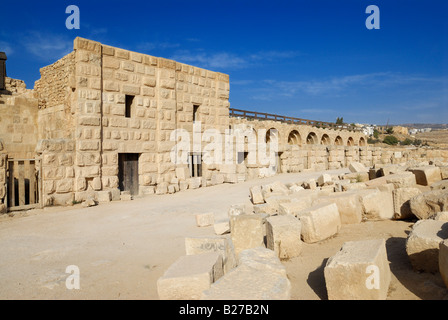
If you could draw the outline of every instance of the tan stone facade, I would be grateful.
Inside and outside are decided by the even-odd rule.
[[[5,211],[9,199],[8,207],[14,206],[14,200],[7,187],[15,189],[15,195],[29,192],[37,194],[39,206],[66,205],[92,198],[104,197],[104,192],[111,192],[105,198],[120,199],[120,191],[129,191],[134,195],[142,195],[171,193],[191,188],[228,182],[233,183],[271,174],[270,166],[246,162],[247,152],[233,156],[240,161],[230,164],[195,164],[195,154],[189,155],[190,164],[177,164],[171,160],[171,152],[177,141],[176,129],[183,129],[193,136],[193,121],[201,122],[201,134],[212,128],[223,134],[229,129],[246,128],[258,132],[262,129],[276,129],[279,143],[276,172],[299,172],[305,170],[322,170],[346,167],[351,161],[358,161],[368,166],[378,163],[398,163],[413,159],[419,160],[448,161],[448,150],[382,149],[367,146],[366,138],[361,132],[319,128],[306,125],[296,125],[274,121],[250,121],[229,116],[229,76],[165,59],[116,48],[86,39],[75,38],[73,52],[41,70],[41,78],[37,81],[33,90],[27,90],[22,81],[6,78],[6,90],[0,92],[0,212]],[[33,169],[38,180],[34,186],[27,177]],[[14,174],[18,181],[7,183]],[[31,200],[18,203],[24,205],[31,204]]]

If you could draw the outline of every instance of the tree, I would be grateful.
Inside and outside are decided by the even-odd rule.
[[[374,131],[373,135],[375,139],[378,139],[380,134],[380,132],[376,129],[374,129]]]
[[[341,125],[344,124],[344,122],[343,117],[339,118],[339,116],[336,121],[336,125],[337,124]]]
[[[394,131],[393,127],[390,127],[386,129],[386,133],[389,134],[393,134],[394,132]]]

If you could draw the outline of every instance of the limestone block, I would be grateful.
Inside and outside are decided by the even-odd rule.
[[[221,164],[220,167],[220,173],[225,174],[236,174],[236,168],[237,170],[236,164]]]
[[[442,180],[431,184],[430,186],[431,190],[441,190],[448,189],[448,180]]]
[[[441,173],[441,178],[444,180],[448,179],[448,166],[441,166],[440,168],[439,166]]]
[[[373,186],[371,187],[377,186],[388,183],[390,183],[394,184],[395,188],[415,187],[416,183],[415,175],[410,172],[403,172],[401,173],[393,174],[386,176],[378,178],[365,182],[366,186]]]
[[[308,196],[309,197],[305,197],[302,199],[290,199],[290,201],[286,202],[282,202],[278,204],[278,213],[281,215],[290,215],[296,217],[299,213],[308,208],[311,207],[313,201],[312,197]]]
[[[0,203],[0,214],[6,213],[7,211],[7,209],[6,204]]]
[[[368,173],[369,171],[362,163],[356,162],[351,162],[349,165],[349,170],[353,173]]]
[[[448,288],[448,240],[445,240],[440,243],[439,248],[439,271],[444,282],[446,287]]]
[[[298,219],[290,215],[283,215],[279,216],[273,216],[266,219],[266,234],[267,248],[275,251],[280,259],[288,259],[299,256],[302,250],[301,231],[301,224]]]
[[[56,193],[65,193],[72,192],[73,190],[73,179],[64,179],[56,181]]]
[[[366,218],[372,220],[392,219],[394,216],[394,204],[393,199],[392,192],[382,192],[377,189],[369,189],[365,190],[358,191],[359,198],[363,209],[363,213]]]
[[[129,191],[122,191],[120,194],[120,200],[123,201],[128,201],[132,200],[132,196]]]
[[[444,211],[446,212],[440,212],[436,214],[433,218],[435,220],[443,221],[448,222],[448,211]]]
[[[355,173],[345,174],[343,177],[343,179],[349,180],[355,183],[369,181],[369,174],[366,172],[357,172]]]
[[[181,180],[180,182],[179,180],[179,189],[180,191],[184,191],[188,189],[189,185],[189,183],[190,182],[186,181]]]
[[[189,189],[196,189],[200,187],[201,187],[202,181],[201,177],[194,177],[196,178],[191,178],[187,179],[188,183]]]
[[[313,205],[324,203],[332,202],[337,205],[341,220],[341,224],[353,224],[362,222],[363,209],[360,201],[359,196],[356,192],[340,192],[328,196],[320,197],[313,201]]]
[[[317,184],[318,186],[322,186],[326,184],[332,183],[333,182],[331,176],[332,175],[326,174],[321,174],[317,180]]]
[[[156,194],[158,195],[162,195],[167,193],[168,191],[168,185],[170,185],[166,182],[161,182],[157,184],[156,189]]]
[[[255,214],[261,214],[276,215],[278,212],[277,206],[269,203],[262,203],[264,204],[255,205],[253,206],[253,210]]]
[[[176,260],[157,281],[157,289],[160,300],[199,300],[203,291],[209,289],[211,284],[217,280],[223,275],[222,264],[222,256],[216,252],[183,256]]]
[[[259,186],[255,186],[251,188],[250,189],[250,194],[251,200],[254,205],[258,204],[262,204],[265,202],[262,194],[261,187]]]
[[[204,236],[202,237],[189,237],[185,238],[185,246],[187,255],[195,255],[208,252],[217,252],[221,254],[223,261],[222,259],[224,273],[226,273],[237,265],[237,259],[235,253],[234,247],[232,242],[230,236]]]
[[[177,168],[176,169],[176,177],[181,181],[182,181],[186,180],[190,178],[190,172],[188,167],[179,167]]]
[[[406,241],[406,250],[414,270],[419,271],[431,272],[433,273],[439,271],[439,263],[438,259],[439,255],[439,245],[444,239],[448,239],[448,222],[428,219],[420,220],[415,223]]]
[[[244,214],[242,215],[230,216],[231,238],[235,248],[235,252],[237,256],[243,250],[257,247],[264,246],[264,239],[265,229],[262,216],[260,215],[251,215]]]
[[[327,263],[324,269],[324,276],[329,300],[386,300],[387,294],[391,279],[391,274],[384,239],[375,239],[373,240],[351,241],[344,243],[340,251],[328,259]]]
[[[246,208],[244,204],[241,204],[237,205],[231,205],[229,209],[228,214],[229,219],[234,216],[242,215],[246,213]]]
[[[340,229],[341,225],[341,221],[337,206],[333,203],[323,203],[311,207],[300,212],[297,216],[299,218],[302,225],[301,233],[303,241],[307,243],[314,243],[323,240],[336,234]]]
[[[410,199],[410,208],[412,213],[419,219],[426,219],[430,217],[436,213],[446,211],[448,210],[448,190],[447,189],[443,190],[437,190],[425,192],[418,195]]]
[[[394,219],[406,219],[410,218],[414,216],[411,211],[410,204],[410,199],[422,193],[421,189],[415,188],[398,188],[392,192],[393,196],[394,208]]]
[[[412,172],[415,175],[417,184],[425,186],[428,186],[438,181],[442,180],[440,168],[435,166],[426,166],[422,167],[412,168],[407,169]]]
[[[211,184],[214,185],[223,184],[225,179],[223,174],[213,173],[211,177]]]
[[[279,181],[277,181],[271,184],[270,183],[270,187],[272,191],[272,192],[277,193],[289,194],[290,192],[290,191],[287,186],[283,183]]]
[[[97,196],[98,202],[101,203],[110,202],[112,199],[111,191],[107,190],[108,191],[98,191]]]
[[[204,213],[202,214],[197,214],[195,215],[196,223],[198,227],[203,227],[210,226],[214,224],[214,213]]]
[[[343,184],[342,186],[342,190],[345,191],[361,190],[366,188],[367,187],[365,183],[361,182],[357,183]]]
[[[217,221],[213,224],[215,234],[220,235],[222,235],[230,232],[230,224],[229,220],[222,220],[221,221]]]
[[[274,251],[263,248],[257,248],[250,250],[245,250],[240,254],[239,265],[210,286],[210,289],[204,291],[201,297],[202,300],[289,300],[291,297],[291,284],[286,275],[285,269],[276,255]]]

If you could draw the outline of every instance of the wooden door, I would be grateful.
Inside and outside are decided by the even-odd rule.
[[[139,191],[139,183],[138,164],[139,154],[131,153],[123,153],[119,155],[119,187],[121,191],[129,191],[133,195],[138,195]]]

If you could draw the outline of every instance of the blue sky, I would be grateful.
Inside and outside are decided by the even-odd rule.
[[[97,1],[73,1],[3,2],[0,16],[0,51],[6,51],[8,76],[24,80],[30,89],[39,77],[39,69],[55,61],[73,50],[73,38],[80,36],[130,50],[167,58],[230,75],[230,107],[333,122],[340,116],[347,122],[380,124],[419,123],[448,123],[448,1],[378,0],[309,0],[279,0],[275,1],[231,0]],[[73,3],[80,8],[80,30],[68,30],[64,24],[68,16],[64,10]],[[368,30],[364,24],[368,16],[365,12],[368,5],[377,5],[380,10],[380,30]]]

